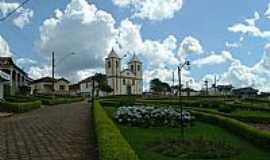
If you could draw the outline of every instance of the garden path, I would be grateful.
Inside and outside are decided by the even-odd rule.
[[[97,160],[97,151],[95,143],[94,133],[90,115],[90,105],[84,102],[80,103],[76,103],[46,107],[30,112],[16,115],[8,118],[0,119],[0,160],[87,160]]]

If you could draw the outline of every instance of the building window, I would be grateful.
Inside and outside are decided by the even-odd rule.
[[[132,85],[135,85],[135,80],[132,80]]]
[[[65,90],[65,86],[64,85],[60,85],[59,87],[61,91],[64,91]]]
[[[86,88],[88,88],[88,83],[86,83]]]
[[[134,67],[135,66],[131,65],[131,69],[133,72]]]
[[[111,68],[111,61],[108,61],[108,68]]]
[[[141,68],[140,69],[140,65],[139,66],[138,64],[137,69],[139,72]]]
[[[123,79],[123,85],[126,85],[126,81],[127,80]]]

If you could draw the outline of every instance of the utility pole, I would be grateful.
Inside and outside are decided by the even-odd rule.
[[[174,70],[172,73],[172,97],[174,94]]]
[[[217,95],[217,79],[215,74],[214,84],[215,96]]]
[[[95,75],[94,74],[94,77],[92,77],[92,98],[91,102],[92,100],[92,105],[94,105],[95,95],[95,77],[94,79]]]
[[[208,94],[208,80],[205,80],[205,84],[206,92],[206,97]]]
[[[55,75],[55,55],[53,51],[52,54],[52,90],[53,94],[52,92],[53,96],[54,99],[55,93],[54,94],[55,91],[54,85],[55,81],[55,77],[54,79]]]

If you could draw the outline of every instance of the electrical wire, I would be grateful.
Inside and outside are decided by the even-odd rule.
[[[20,4],[20,5],[13,10],[11,11],[7,14],[5,14],[7,15],[1,18],[0,19],[1,22],[5,21],[7,18],[11,16],[15,13],[16,13],[16,11],[22,7],[31,0],[25,0],[21,3]]]

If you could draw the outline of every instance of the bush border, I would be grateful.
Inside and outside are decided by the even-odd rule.
[[[94,109],[95,127],[97,138],[97,143],[99,150],[99,159],[102,160],[139,160],[139,159],[135,152],[123,136],[120,131],[114,123],[108,116],[107,114],[98,101],[97,100],[94,104]]]
[[[268,131],[260,130],[254,127],[240,121],[227,117],[226,117],[219,115],[215,115],[213,114],[200,112],[196,111],[192,111],[193,114],[200,120],[216,125],[220,126],[234,133],[235,134],[240,136],[246,139],[256,145],[269,151],[270,149],[270,132]]]

